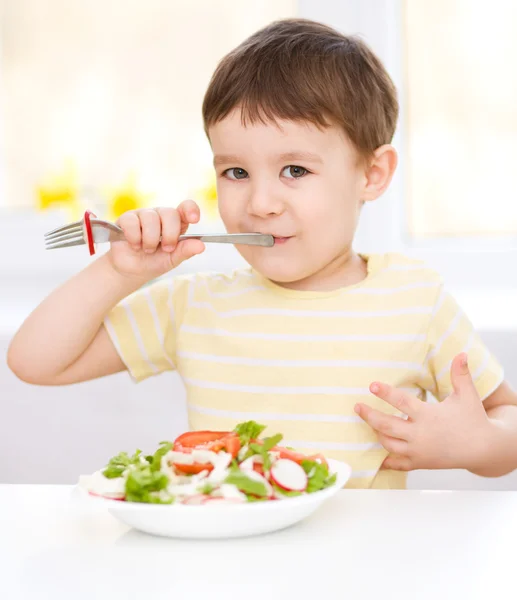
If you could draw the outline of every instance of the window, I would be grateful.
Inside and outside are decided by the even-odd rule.
[[[407,199],[409,231],[414,238],[445,236],[500,235],[517,234],[517,200],[515,192],[515,166],[517,158],[517,70],[513,66],[517,59],[517,38],[514,33],[517,20],[517,3],[507,1],[483,2],[466,2],[462,0],[406,0],[403,5],[404,51],[407,140]]]
[[[3,146],[1,170],[5,173],[5,192],[0,198],[0,207],[24,208],[36,206],[35,191],[46,179],[61,177],[75,178],[88,203],[126,182],[132,175],[143,193],[151,195],[153,204],[175,205],[185,198],[211,174],[211,153],[202,128],[201,107],[204,92],[214,68],[222,56],[257,29],[275,19],[295,14],[295,0],[270,0],[243,4],[235,0],[198,0],[190,1],[150,0],[135,2],[124,0],[88,0],[65,3],[59,0],[2,0],[0,68]]]

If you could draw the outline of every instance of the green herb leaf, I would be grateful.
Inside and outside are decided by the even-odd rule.
[[[290,497],[294,497],[303,495],[302,492],[293,490],[291,491],[285,490],[281,488],[277,485],[273,483],[272,485],[275,490],[279,493],[285,496]]]
[[[173,442],[168,441],[160,442],[160,446],[153,456],[150,462],[152,471],[159,471],[161,468],[161,458],[171,450],[173,446]]]
[[[261,444],[255,443],[251,443],[249,446],[249,450],[246,456],[256,454],[262,456],[263,462],[263,466],[264,470],[269,470],[271,467],[271,461],[268,452],[280,442],[283,438],[283,434],[278,434],[271,437],[265,438]]]
[[[267,497],[258,497],[251,495],[247,495],[246,498],[247,502],[263,502],[268,500]]]
[[[135,453],[130,457],[126,452],[122,452],[111,458],[107,465],[102,472],[105,477],[109,479],[121,477],[126,469],[131,465],[137,465],[141,464],[141,450],[137,449]]]
[[[126,500],[133,502],[171,504],[174,500],[172,496],[156,494],[159,492],[166,489],[168,482],[167,476],[159,471],[152,470],[151,465],[143,466],[129,472],[126,482],[125,490],[126,494]]]
[[[336,473],[329,477],[328,467],[315,461],[303,460],[301,465],[309,477],[307,489],[307,493],[312,493],[333,485],[335,482],[337,477]]]
[[[259,481],[252,480],[242,473],[238,473],[231,473],[226,477],[225,482],[226,483],[235,485],[240,491],[246,494],[250,494],[254,496],[263,497],[267,496],[267,490],[265,484]]]
[[[206,495],[210,495],[215,488],[215,486],[209,483],[205,483],[200,489],[200,493]]]
[[[281,434],[277,434],[275,435],[264,439],[263,443],[263,447],[266,452],[270,451],[272,448],[279,444],[279,442],[283,439],[283,435]]]
[[[266,427],[265,425],[261,425],[254,421],[249,421],[238,424],[233,431],[238,434],[241,442],[242,446],[249,444],[250,440],[258,438],[262,432]]]

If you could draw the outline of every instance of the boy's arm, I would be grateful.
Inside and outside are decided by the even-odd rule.
[[[19,378],[30,383],[42,385],[62,385],[88,380],[124,370],[126,367],[103,325],[108,313],[122,300],[145,284],[176,267],[185,260],[203,251],[205,246],[201,241],[193,239],[178,242],[178,236],[186,231],[190,223],[196,223],[200,217],[199,208],[193,201],[186,201],[177,208],[146,209],[125,213],[118,222],[124,231],[126,240],[112,243],[110,251],[100,258],[48,296],[25,321],[12,341],[8,353],[8,365]]]
[[[104,255],[50,294],[30,315],[19,330],[10,345],[7,357],[8,366],[21,379],[29,383],[43,385],[58,385],[75,383],[122,371],[125,367],[103,325],[104,318],[115,305],[142,285],[142,280],[121,275],[114,269],[108,256]]]
[[[483,404],[489,419],[493,426],[493,437],[486,445],[484,452],[484,459],[478,468],[470,469],[473,473],[488,477],[495,477],[509,473],[517,468],[517,394],[505,380],[495,391],[484,400]]]

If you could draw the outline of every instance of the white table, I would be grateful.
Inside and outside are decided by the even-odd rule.
[[[68,486],[38,486],[0,485],[0,597],[7,599],[141,600],[280,599],[405,599],[420,600],[444,598],[457,600],[517,598],[517,492],[342,491],[312,517],[289,530],[259,537],[224,541],[185,541],[147,536],[121,525],[102,507],[88,510]]]

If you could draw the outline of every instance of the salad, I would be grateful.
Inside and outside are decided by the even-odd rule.
[[[329,473],[328,463],[321,454],[308,456],[279,445],[283,437],[281,434],[260,438],[265,426],[250,420],[237,425],[233,431],[195,431],[184,433],[172,442],[163,441],[153,455],[144,455],[140,449],[132,455],[122,452],[110,459],[106,466],[92,475],[86,487],[90,494],[114,500],[144,503],[202,505],[208,503],[236,503],[278,500],[313,493],[333,485],[337,475]]]

